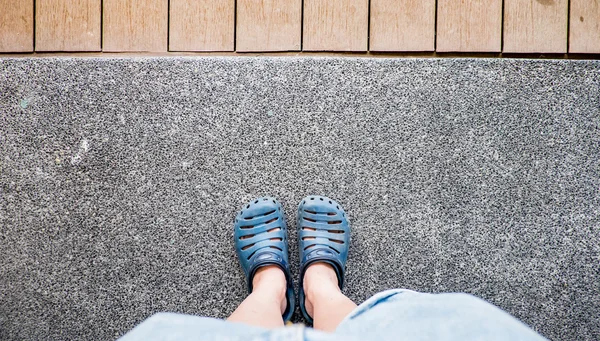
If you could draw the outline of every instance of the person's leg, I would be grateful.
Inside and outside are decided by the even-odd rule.
[[[284,325],[282,315],[286,308],[286,279],[282,270],[277,266],[266,266],[258,270],[254,276],[253,281],[253,288],[252,292],[238,307],[227,320],[232,322],[236,322],[268,328],[276,328]]]
[[[305,304],[308,314],[313,317],[314,322],[313,327],[319,330],[330,332],[334,331],[342,320],[358,306],[342,293],[338,285],[338,280],[334,269],[328,264],[319,262],[309,266],[305,273],[303,284],[304,290],[306,294],[306,300]]]

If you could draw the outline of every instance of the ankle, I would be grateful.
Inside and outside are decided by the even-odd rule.
[[[338,283],[336,272],[330,264],[321,262],[317,262],[309,266],[304,275],[303,284],[303,288],[305,292],[306,302],[306,306],[309,314],[312,315],[312,308],[315,302],[328,297],[331,297],[341,292]]]
[[[257,270],[252,281],[253,285],[253,292],[258,292],[265,295],[281,304],[282,314],[287,305],[286,295],[287,287],[287,283],[284,272],[277,265],[269,265],[261,268]]]
[[[322,262],[317,262],[310,265],[306,270],[304,276],[303,287],[306,292],[320,291],[321,289],[325,289],[329,290],[333,288],[336,291],[340,291],[338,284],[337,274],[334,269],[330,264]]]

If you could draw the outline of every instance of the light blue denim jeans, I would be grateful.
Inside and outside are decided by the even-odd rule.
[[[438,294],[425,294],[403,289],[395,289],[378,293],[360,305],[341,322],[334,333],[325,333],[299,324],[271,330],[217,319],[171,313],[159,313],[150,317],[121,338],[120,341],[197,340],[369,340],[433,340],[437,341],[496,340],[546,340],[523,323],[491,304],[471,295],[458,293]]]

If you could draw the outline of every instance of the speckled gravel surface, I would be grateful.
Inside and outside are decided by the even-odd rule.
[[[108,340],[116,338],[156,311],[171,311],[218,317],[228,316],[245,296],[244,278],[233,251],[233,216],[249,199],[266,194],[277,197],[285,206],[290,230],[293,270],[298,268],[294,212],[299,200],[309,194],[324,194],[340,202],[349,214],[353,233],[345,293],[358,302],[383,289],[400,287],[429,292],[459,291],[472,293],[493,302],[553,340],[600,340],[600,61],[479,59],[239,58],[0,59],[0,340]]]

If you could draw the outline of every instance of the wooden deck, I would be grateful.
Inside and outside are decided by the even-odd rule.
[[[396,52],[460,52],[590,54],[600,54],[600,0],[0,0],[0,53],[56,52],[60,51],[81,52],[261,52],[295,51]]]

